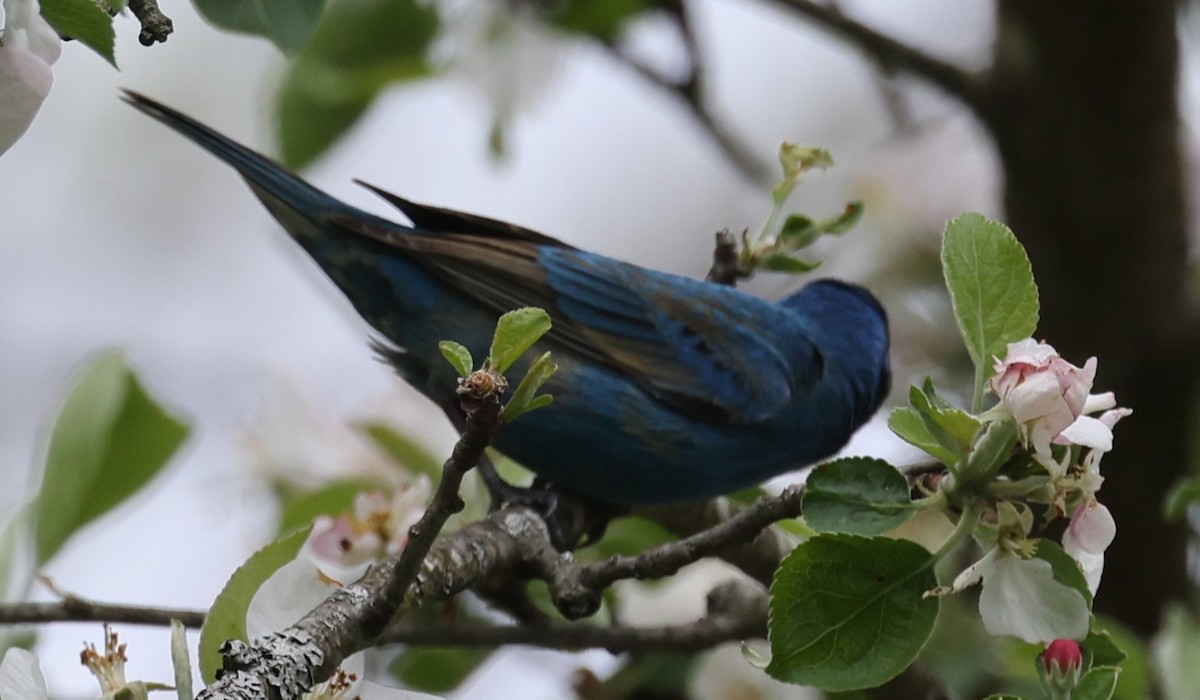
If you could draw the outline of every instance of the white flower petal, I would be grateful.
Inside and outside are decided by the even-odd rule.
[[[49,64],[30,51],[6,45],[0,48],[0,154],[2,154],[22,136],[31,123],[49,92],[53,82],[53,76]]]
[[[264,582],[253,597],[247,609],[246,628],[248,636],[253,639],[282,630],[293,624],[331,595],[338,587],[322,578],[312,561],[301,555],[278,570]]]
[[[1115,536],[1116,528],[1115,521],[1107,507],[1093,499],[1078,509],[1073,516],[1063,539],[1064,549],[1074,557],[1073,551],[1094,554],[1102,554],[1111,544]]]
[[[1082,638],[1088,632],[1089,610],[1082,594],[1055,581],[1050,563],[1039,559],[1025,560],[1011,554],[998,556],[992,569],[985,577],[979,604],[980,613],[987,631],[993,635],[1010,635],[1031,643],[1046,643],[1059,638]]]
[[[4,31],[4,41],[6,47],[30,52],[49,65],[57,61],[61,54],[61,40],[57,32],[40,14],[40,6],[36,0],[4,0],[3,4],[5,20]]]
[[[1113,434],[1109,426],[1100,420],[1089,416],[1079,416],[1075,421],[1061,432],[1055,440],[1056,444],[1075,444],[1106,452],[1112,451],[1113,445]]]
[[[1083,413],[1089,414],[1104,410],[1113,409],[1116,405],[1115,395],[1112,391],[1099,394],[1093,394],[1088,396],[1083,407]]]
[[[30,651],[17,647],[12,647],[7,650],[0,664],[0,697],[4,700],[47,700],[49,696],[45,679],[36,656]]]

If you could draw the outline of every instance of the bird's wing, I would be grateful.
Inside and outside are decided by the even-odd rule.
[[[447,231],[476,235],[485,237],[527,241],[539,245],[568,248],[573,247],[557,239],[527,228],[506,222],[465,212],[422,204],[399,196],[361,180],[354,181],[379,196],[402,212],[416,227],[430,232]]]
[[[497,313],[533,305],[549,311],[554,325],[548,338],[583,358],[629,376],[661,400],[689,416],[712,422],[755,423],[769,419],[790,402],[794,391],[808,389],[819,377],[824,365],[815,346],[787,348],[792,357],[808,352],[811,357],[799,363],[800,376],[769,338],[773,335],[766,326],[787,313],[776,307],[757,307],[751,314],[737,304],[749,300],[705,283],[655,273],[614,260],[568,248],[542,247],[510,237],[448,233],[430,234],[384,229],[359,218],[337,215],[334,224],[402,249],[447,282]]]

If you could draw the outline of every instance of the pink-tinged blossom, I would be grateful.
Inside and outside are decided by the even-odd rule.
[[[1104,553],[1115,537],[1116,528],[1115,521],[1106,507],[1092,498],[1077,508],[1062,539],[1064,551],[1078,562],[1092,594],[1096,593],[1102,574],[1104,562]]]
[[[1049,457],[1051,442],[1070,426],[1083,414],[1095,376],[1097,363],[1095,358],[1090,358],[1081,369],[1062,359],[1052,346],[1029,339],[1009,344],[1006,357],[994,366],[996,374],[991,381],[992,388],[1020,427],[1023,443],[1040,455]]]
[[[51,66],[61,56],[61,42],[56,31],[42,18],[37,0],[3,0],[4,20],[3,33],[0,37],[0,155],[4,152],[24,134],[49,92],[53,82]]]

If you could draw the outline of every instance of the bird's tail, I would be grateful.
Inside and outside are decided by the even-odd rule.
[[[277,162],[240,144],[193,119],[173,109],[134,91],[124,90],[124,100],[135,108],[174,129],[233,167],[249,183],[256,194],[293,235],[303,236],[307,226],[297,226],[296,215],[312,224],[323,214],[356,210],[312,186]]]

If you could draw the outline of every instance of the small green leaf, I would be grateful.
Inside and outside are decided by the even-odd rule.
[[[883,460],[860,457],[850,457],[836,460],[816,467],[807,479],[803,502],[803,514],[808,525],[822,532],[843,532],[862,535],[881,534],[898,527],[912,515],[910,492],[907,479],[894,467]]]
[[[1084,674],[1071,694],[1072,700],[1110,700],[1116,688],[1120,669],[1115,667],[1094,667]]]
[[[798,214],[788,216],[784,223],[779,234],[779,241],[789,249],[796,250],[808,246],[819,237],[820,231],[809,217]]]
[[[954,460],[946,461],[947,466],[953,466],[959,457],[968,453],[983,425],[975,418],[960,409],[950,407],[934,394],[915,387],[910,387],[909,398],[913,408],[923,423],[929,435],[946,451],[955,456]]]
[[[1089,609],[1092,604],[1092,595],[1088,587],[1087,582],[1078,563],[1064,551],[1057,542],[1047,539],[1038,539],[1035,557],[1050,563],[1054,579],[1057,583],[1077,591],[1083,596]]]
[[[1182,519],[1193,505],[1200,503],[1200,477],[1190,476],[1180,477],[1171,488],[1164,500],[1164,519],[1174,522]]]
[[[113,18],[93,0],[44,0],[40,3],[41,15],[60,34],[80,41],[116,67],[114,48],[115,37],[113,27]]]
[[[189,428],[161,408],[145,391],[119,352],[107,352],[96,357],[84,369],[72,388],[54,424],[46,459],[43,482],[37,498],[36,517],[37,561],[45,564],[74,532],[115,507],[144,486],[159,473],[187,436]]]
[[[821,221],[817,226],[823,234],[837,235],[850,229],[860,220],[865,208],[861,201],[853,201],[847,204],[843,213],[835,217]]]
[[[980,410],[984,386],[996,356],[1004,357],[1008,344],[1031,336],[1037,327],[1039,309],[1038,292],[1028,257],[1023,247],[1008,227],[977,214],[964,214],[948,222],[944,237],[941,255],[945,278],[957,322],[976,370],[974,410]]]
[[[552,400],[552,396],[546,395],[536,396],[536,393],[557,370],[557,365],[551,361],[551,352],[546,352],[532,364],[503,410],[503,417],[505,422],[510,422],[525,413],[550,404]]]
[[[920,413],[911,408],[902,407],[894,410],[889,417],[888,426],[896,435],[906,442],[926,452],[944,464],[950,466],[957,462],[960,456],[952,450],[945,448],[931,433]]]
[[[399,654],[391,664],[389,670],[393,676],[408,686],[426,692],[445,693],[453,690],[461,684],[469,674],[481,665],[493,653],[494,649],[453,647],[444,648],[415,646],[407,648]]]
[[[1117,644],[1110,633],[1104,630],[1098,629],[1094,625],[1081,645],[1092,657],[1092,664],[1098,666],[1119,666],[1129,657]]]
[[[292,167],[300,167],[313,161],[358,120],[379,93],[394,83],[410,81],[430,75],[431,69],[425,55],[441,27],[436,7],[419,0],[339,0],[328,7],[309,40],[291,63],[284,77],[278,98],[279,138],[283,161]]]
[[[439,342],[438,347],[442,355],[462,378],[468,377],[472,372],[474,368],[474,362],[470,352],[465,346],[453,341],[444,340]]]
[[[492,370],[503,373],[514,363],[534,344],[551,329],[551,321],[549,316],[544,310],[534,307],[526,307],[503,314],[498,321],[494,337],[486,364]]]
[[[207,21],[220,28],[267,38],[286,54],[293,54],[301,48],[311,35],[325,7],[326,0],[195,0],[194,6]]]
[[[810,261],[788,253],[778,252],[771,252],[763,256],[760,264],[763,269],[771,271],[795,274],[808,272],[820,266],[821,261]]]
[[[912,541],[841,534],[824,534],[800,544],[782,563],[771,586],[769,632],[772,656],[767,672],[782,681],[836,691],[874,687],[896,676],[913,661],[931,633],[940,606],[937,596],[924,597],[924,593],[937,585],[930,553]]]
[[[191,663],[186,634],[186,630],[182,622],[176,619],[172,619],[170,624],[171,632],[171,644],[170,644],[172,663],[174,671],[175,688],[178,700],[191,700],[194,696],[192,688],[192,678]]]
[[[213,683],[223,663],[218,649],[224,642],[233,639],[248,641],[246,630],[246,614],[254,595],[265,581],[280,568],[295,559],[307,538],[311,528],[304,528],[276,540],[256,552],[240,567],[235,571],[214,602],[207,615],[200,634],[198,653],[202,678],[206,685]]]

